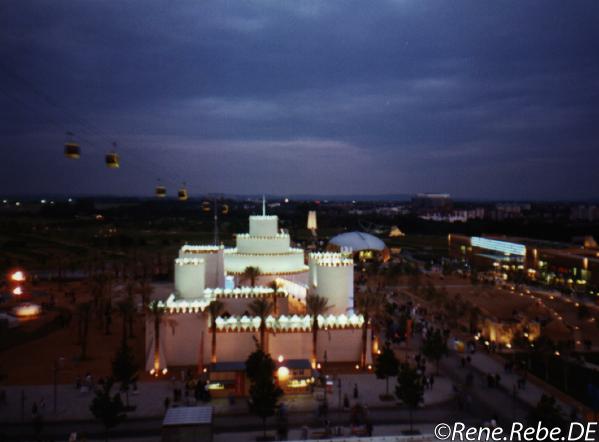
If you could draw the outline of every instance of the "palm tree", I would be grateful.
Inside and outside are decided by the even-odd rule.
[[[260,349],[266,353],[265,348],[266,319],[272,311],[272,305],[270,301],[266,299],[262,298],[258,298],[249,303],[249,308],[253,315],[259,317],[261,321],[259,326],[260,340]]]
[[[154,370],[157,371],[160,369],[160,327],[164,313],[164,311],[160,306],[159,308],[158,300],[154,300],[149,304],[148,309],[149,314],[151,315],[154,323]]]
[[[96,311],[96,316],[98,320],[99,329],[106,328],[107,335],[109,332],[109,324],[107,324],[109,320],[110,300],[114,283],[114,280],[110,274],[104,272],[93,275],[88,282],[93,300],[93,306]]]
[[[251,287],[255,287],[256,280],[257,278],[260,274],[260,270],[258,267],[252,266],[247,266],[241,276],[243,281],[244,280],[245,281],[249,280],[250,282]]]
[[[125,281],[123,288],[123,291],[126,297],[125,302],[127,305],[127,310],[128,316],[127,318],[129,330],[129,337],[132,338],[134,337],[134,328],[133,324],[134,324],[135,303],[135,295],[139,292],[138,285],[134,279],[130,278]]]
[[[471,334],[476,333],[478,326],[479,320],[482,313],[479,307],[473,304],[470,304],[468,310],[468,320],[469,330]]]
[[[79,318],[79,340],[81,348],[80,360],[85,360],[87,357],[87,345],[90,316],[92,306],[91,302],[85,302],[77,305],[77,309]]]
[[[312,342],[313,346],[312,353],[312,366],[316,368],[317,358],[317,342],[319,325],[318,327],[318,316],[323,314],[332,307],[328,303],[327,299],[317,294],[311,292],[306,295],[306,309],[312,320]]]
[[[117,308],[122,317],[123,325],[122,334],[123,332],[122,339],[123,345],[125,345],[127,340],[127,327],[129,324],[129,333],[132,338],[132,323],[131,319],[133,315],[134,311],[134,305],[132,300],[130,297],[126,297],[118,302]]]
[[[224,304],[218,300],[214,300],[208,305],[207,310],[210,315],[210,327],[212,335],[211,359],[211,363],[215,363],[217,361],[216,352],[216,318],[221,315],[224,310]]]
[[[149,299],[153,292],[154,288],[150,282],[149,278],[143,278],[139,281],[137,291],[140,295],[142,300],[142,304],[144,308],[148,305]]]
[[[364,319],[362,330],[362,348],[360,364],[363,369],[366,366],[368,327],[372,319],[376,317],[381,311],[383,303],[382,304],[383,297],[378,293],[369,289],[357,292],[355,298],[355,307],[357,311],[363,315]]]
[[[272,297],[274,298],[272,299],[273,305],[273,314],[276,316],[278,314],[277,301],[278,291],[279,289],[278,284],[274,279],[269,285],[269,286],[273,291]]]

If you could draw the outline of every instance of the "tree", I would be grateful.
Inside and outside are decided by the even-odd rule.
[[[127,319],[129,331],[129,337],[132,338],[134,337],[134,314],[136,309],[135,302],[135,295],[139,292],[139,287],[137,283],[131,278],[126,280],[123,289],[125,296],[125,301],[127,305],[128,314]]]
[[[149,299],[154,290],[154,289],[148,278],[143,278],[139,283],[137,290],[137,291],[140,295],[142,300],[142,304],[144,308],[146,307],[149,301]]]
[[[217,329],[216,322],[216,318],[222,314],[224,310],[224,304],[218,300],[214,300],[208,305],[207,310],[210,316],[210,330],[212,335],[211,358],[211,363],[215,363],[217,361],[216,352],[216,333]]]
[[[469,329],[470,333],[475,334],[478,329],[479,317],[480,319],[481,314],[481,310],[475,305],[470,304],[468,311],[468,317]]]
[[[109,430],[124,421],[126,417],[125,413],[125,408],[118,393],[111,396],[111,391],[113,383],[112,379],[108,378],[102,387],[97,390],[90,406],[90,410],[96,419],[102,423],[105,429],[105,439],[107,442],[109,435]]]
[[[267,300],[263,298],[257,298],[250,303],[249,306],[250,311],[256,316],[260,318],[260,324],[259,328],[260,338],[260,347],[264,352],[265,348],[266,318],[270,315],[272,308],[272,304]]]
[[[407,363],[402,363],[399,368],[396,389],[396,397],[407,407],[409,411],[410,433],[413,433],[413,419],[412,421],[413,410],[417,408],[423,399],[424,391],[424,386],[421,377],[416,370]]]
[[[532,425],[536,425],[539,421],[545,428],[556,428],[554,427],[564,428],[565,424],[565,421],[561,414],[561,410],[554,397],[543,394],[541,398],[534,409],[531,410],[529,417],[529,421]]]
[[[590,315],[590,311],[587,305],[583,304],[579,304],[579,306],[577,312],[578,319],[580,320],[588,318]]]
[[[276,366],[270,355],[261,350],[258,343],[254,339],[256,346],[256,350],[248,356],[248,358],[245,363],[246,367],[246,372],[249,379],[253,381],[259,378],[264,372],[268,372],[273,373]]]
[[[101,329],[105,327],[104,320],[108,319],[106,313],[106,302],[109,301],[109,295],[111,294],[114,282],[112,276],[105,272],[101,272],[93,275],[88,282],[93,300],[93,305],[96,312],[96,315],[99,321],[99,328]]]
[[[126,401],[128,407],[129,405],[129,387],[138,380],[139,367],[132,350],[126,343],[124,340],[116,355],[114,360],[112,362],[112,373],[114,380],[121,383],[121,390],[126,393]]]
[[[315,368],[317,363],[317,343],[319,326],[318,325],[318,316],[324,314],[330,307],[327,299],[317,294],[311,292],[306,295],[306,309],[312,320],[312,358],[311,362],[313,367]]]
[[[360,364],[363,369],[366,365],[367,351],[368,326],[370,325],[372,319],[381,312],[384,297],[378,293],[369,289],[357,292],[355,298],[355,304],[356,310],[362,314],[364,318],[362,329],[362,347]]]
[[[164,313],[163,309],[158,305],[158,300],[154,300],[149,304],[148,308],[148,312],[153,320],[154,332],[154,370],[157,371],[160,369],[160,328],[162,320]]]
[[[80,360],[84,360],[87,359],[87,348],[89,327],[91,316],[91,312],[92,306],[91,302],[85,302],[77,305],[77,310],[79,323],[79,336],[78,336],[81,349],[80,356]]]
[[[257,267],[253,266],[249,266],[245,268],[245,269],[241,276],[242,276],[242,280],[246,280],[245,281],[249,280],[250,282],[251,287],[255,287],[256,280],[257,278],[260,274],[260,269]]]
[[[543,361],[544,369],[544,377],[545,381],[549,382],[550,374],[550,369],[551,359],[554,355],[556,348],[556,344],[549,338],[545,335],[541,335],[534,343],[534,352],[542,357]]]
[[[123,333],[122,338],[124,344],[127,340],[127,329],[129,326],[129,336],[133,338],[132,328],[132,324],[130,321],[134,313],[135,308],[133,302],[131,298],[127,297],[127,298],[120,300],[117,305],[117,308],[122,317],[122,328],[123,326],[122,333]]]
[[[385,397],[389,398],[389,377],[398,375],[399,363],[394,353],[394,352],[388,344],[385,344],[382,349],[380,354],[375,361],[375,373],[377,378],[386,380],[386,388]]]
[[[439,364],[440,360],[447,352],[447,347],[446,340],[442,333],[440,329],[436,329],[427,333],[426,339],[423,341],[421,350],[425,357],[435,362],[436,364],[437,374],[439,370]]]
[[[256,415],[262,419],[264,436],[266,439],[266,422],[267,418],[274,415],[279,398],[283,395],[283,391],[275,384],[274,375],[275,364],[271,357],[259,348],[249,356],[246,362],[246,371],[251,383],[248,401],[250,412]]]
[[[277,301],[278,294],[279,288],[278,284],[274,279],[269,285],[269,286],[273,291],[272,297],[273,307],[273,314],[276,315],[278,314]]]

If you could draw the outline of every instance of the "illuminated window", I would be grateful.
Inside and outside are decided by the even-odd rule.
[[[526,256],[526,247],[520,244],[503,241],[493,240],[485,238],[479,237],[471,237],[471,246],[480,248],[488,250],[492,250],[510,255]]]

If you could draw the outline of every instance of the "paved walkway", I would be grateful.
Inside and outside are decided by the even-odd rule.
[[[32,414],[32,408],[34,401],[46,421],[71,421],[94,420],[89,408],[94,393],[81,393],[72,385],[57,385],[57,413],[54,412],[54,389],[52,385],[32,386],[6,386],[7,403],[0,406],[0,422],[12,422],[29,421]],[[357,401],[370,408],[390,408],[397,407],[396,401],[381,401],[379,396],[385,392],[385,381],[378,379],[371,373],[340,375],[342,391],[341,400],[346,393],[352,405]],[[154,418],[164,416],[164,400],[168,397],[172,398],[172,383],[168,381],[139,382],[138,393],[129,395],[129,404],[136,406],[135,410],[129,413],[130,418]],[[425,406],[444,402],[452,398],[451,382],[446,378],[438,377],[432,390],[426,390],[424,402]],[[283,401],[288,407],[289,412],[314,412],[318,405],[315,395],[285,395]],[[248,410],[246,401],[238,398],[232,406],[226,399],[214,399],[209,403],[214,407],[215,415],[247,414]],[[328,399],[331,408],[339,408],[339,394],[336,380],[333,390]],[[358,399],[353,399],[353,387],[357,383],[359,395]],[[390,392],[394,393],[395,379],[389,379]]]
[[[525,389],[517,389],[517,382],[520,377],[518,373],[514,372],[510,373],[505,372],[504,367],[491,355],[479,351],[471,356],[472,366],[483,373],[492,374],[498,373],[501,377],[500,386],[510,394],[516,394],[518,399],[533,407],[537,405],[543,394],[555,396],[551,391],[546,391],[540,386],[536,384],[529,379],[526,383]],[[560,399],[560,397],[556,397],[557,404],[561,407],[563,413],[569,415],[572,408],[572,404],[567,403]]]
[[[257,437],[262,435],[263,433],[259,431],[249,431],[247,432],[231,432],[214,434],[213,438],[213,442],[229,442],[233,441],[240,442],[255,442]],[[373,437],[390,436],[400,435],[405,430],[409,428],[408,424],[402,425],[394,425],[374,426],[373,431]],[[431,440],[435,440],[433,435],[434,425],[430,424],[414,424],[414,428],[420,431],[423,436],[430,435]],[[298,441],[302,440],[302,433],[301,429],[290,429],[288,433],[288,441]],[[141,438],[111,438],[110,442],[140,442]],[[143,442],[162,442],[162,437],[159,435],[155,436],[143,436]],[[344,426],[342,435],[334,438],[331,440],[340,439],[346,439],[349,435],[349,428]],[[87,438],[86,440],[90,442],[95,441],[104,441],[104,438]],[[267,434],[276,434],[270,429]],[[359,439],[352,437],[352,440],[358,441]],[[423,437],[418,439],[425,439]]]

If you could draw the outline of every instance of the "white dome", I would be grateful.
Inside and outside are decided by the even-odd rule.
[[[387,247],[384,242],[375,236],[364,232],[353,231],[353,232],[342,233],[332,238],[328,243],[341,247],[350,247],[354,252],[365,250],[374,250],[381,251]]]

